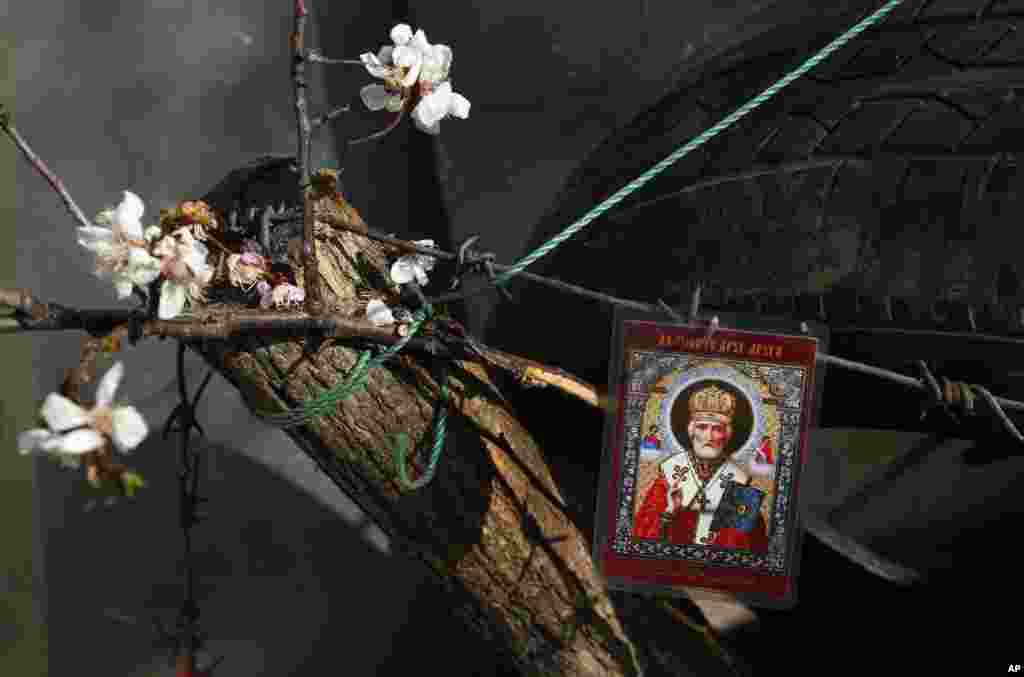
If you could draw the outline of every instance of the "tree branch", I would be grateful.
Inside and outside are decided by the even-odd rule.
[[[314,233],[315,221],[309,191],[309,170],[311,135],[312,128],[307,109],[306,88],[306,64],[308,57],[305,48],[305,28],[308,13],[305,0],[294,0],[294,26],[291,38],[292,56],[292,78],[294,90],[294,102],[298,132],[298,146],[297,159],[299,174],[299,186],[304,217],[302,253],[304,274],[305,309],[311,315],[320,315],[325,307],[322,297],[316,257],[316,249]]]
[[[344,105],[333,109],[319,116],[312,121],[312,125],[314,129],[318,128],[332,121],[341,115],[350,111],[352,106],[348,105]]]
[[[4,109],[0,108],[0,127],[12,140],[27,160],[52,187],[58,193],[68,210],[80,226],[86,227],[94,225],[87,218],[66,189],[63,183],[35,153],[12,124],[10,116]]]
[[[49,316],[51,311],[47,304],[37,302],[29,291],[24,289],[12,289],[0,288],[0,306],[8,307],[29,317],[35,321],[39,321],[43,320]]]
[[[380,139],[397,128],[404,117],[405,111],[404,107],[396,113],[391,123],[383,129],[363,137],[347,141],[349,146],[353,146]]]
[[[335,315],[310,316],[306,313],[258,311],[201,312],[192,317],[181,317],[169,320],[141,320],[141,337],[176,338],[186,340],[228,339],[246,335],[285,337],[303,336],[316,331],[329,338],[361,340],[383,345],[391,345],[400,341],[405,325],[377,326],[365,319]],[[440,357],[477,362],[484,362],[508,372],[523,385],[548,385],[595,407],[602,400],[594,386],[560,369],[494,349],[475,341],[470,342],[458,337],[447,337],[442,341],[429,327],[423,336],[414,337],[408,344],[408,349]],[[86,310],[39,302],[26,290],[0,288],[0,304],[15,309],[15,318],[19,323],[19,332],[35,331],[85,330],[95,335],[104,335],[115,331],[127,336],[127,324],[137,317],[135,311],[118,309]]]
[[[362,66],[364,65],[362,61],[357,59],[334,59],[326,57],[317,49],[310,49],[308,53],[308,62],[311,63],[327,65],[351,65]]]

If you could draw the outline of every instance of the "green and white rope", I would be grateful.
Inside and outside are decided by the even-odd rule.
[[[432,313],[432,308],[428,306],[416,312],[409,326],[408,334],[371,359],[372,351],[366,351],[361,354],[356,364],[348,374],[344,382],[302,403],[301,407],[282,413],[270,414],[256,410],[254,412],[258,417],[274,426],[284,428],[299,426],[314,418],[329,414],[334,411],[337,404],[364,386],[369,370],[382,364],[388,359],[398,353],[412,338]]]
[[[866,29],[882,20],[905,0],[892,0],[881,8],[848,30],[794,70],[713,126],[678,149],[592,209],[585,215],[495,278],[495,284],[504,285],[512,277],[562,244],[582,229],[663,172],[680,159],[700,147],[772,98],[780,91],[810,71]]]
[[[592,209],[582,217],[495,278],[493,283],[501,285],[539,259],[548,254],[588,225],[659,175],[680,159],[700,147],[772,98],[784,88],[807,73],[869,27],[881,21],[905,0],[892,0],[852,27],[798,67],[716,124],[685,144]],[[365,385],[369,369],[379,366],[402,349],[434,312],[428,304],[415,314],[406,336],[372,359],[370,350],[363,353],[343,383],[303,403],[300,408],[283,413],[268,414],[256,410],[255,414],[265,421],[279,427],[294,427],[334,411],[337,404]],[[443,447],[446,430],[448,389],[446,380],[441,386],[441,395],[434,423],[434,443],[428,467],[423,476],[414,481],[409,479],[405,465],[411,442],[406,434],[400,433],[395,440],[393,449],[398,479],[407,489],[417,489],[429,483],[433,476]]]

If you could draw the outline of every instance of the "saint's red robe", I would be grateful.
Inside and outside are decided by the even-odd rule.
[[[668,483],[663,476],[658,476],[647,491],[642,505],[634,520],[634,538],[661,539],[661,517],[668,505]],[[744,532],[734,528],[725,528],[715,532],[714,539],[703,545],[732,548],[762,552],[768,549],[767,531],[762,514],[758,513],[756,525],[750,532]],[[693,510],[676,510],[666,530],[669,543],[686,545],[693,544],[697,525],[698,512]]]

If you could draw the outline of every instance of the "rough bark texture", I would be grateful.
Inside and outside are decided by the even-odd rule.
[[[334,413],[287,432],[391,537],[397,550],[425,562],[451,591],[452,609],[495,648],[496,658],[530,675],[720,674],[725,668],[700,637],[654,600],[609,596],[595,572],[589,553],[589,532],[572,519],[540,449],[512,411],[480,387],[490,376],[478,364],[457,362],[448,377],[452,408],[458,415],[449,428],[447,448],[433,481],[423,489],[405,492],[396,481],[392,448],[393,436],[402,430],[429,447],[434,406],[440,390],[427,361],[402,354],[387,367],[371,370],[364,388],[343,402]],[[289,408],[341,382],[357,360],[358,351],[331,341],[304,357],[304,339],[245,337],[233,341],[196,341],[190,345],[241,391],[251,405],[271,412]],[[359,220],[357,212],[337,194],[317,199],[317,249],[328,312],[361,313],[360,292],[386,279],[386,247],[357,234],[329,228],[332,222]],[[394,289],[377,287],[378,294],[387,297]]]

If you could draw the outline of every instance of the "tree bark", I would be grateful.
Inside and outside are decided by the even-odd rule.
[[[436,573],[451,595],[451,608],[494,649],[496,659],[526,675],[611,676],[728,674],[726,663],[714,654],[707,638],[686,625],[679,608],[652,598],[608,593],[591,563],[589,530],[574,518],[542,452],[513,411],[481,386],[491,379],[482,365],[456,361],[448,374],[452,419],[446,448],[432,482],[420,490],[406,491],[397,483],[392,450],[393,435],[402,431],[429,446],[434,409],[440,390],[427,359],[400,354],[386,365],[369,372],[365,387],[341,403],[333,413],[285,431],[391,537],[395,550],[420,560]],[[329,340],[311,355],[303,338],[246,337],[228,340],[195,340],[189,345],[240,390],[250,405],[269,412],[290,408],[343,380],[358,358],[357,350]],[[387,286],[387,247],[355,233],[331,228],[331,224],[360,222],[359,214],[337,194],[316,198],[316,243],[323,294],[330,313],[361,313],[360,292],[377,279],[378,293],[386,298],[395,291]],[[294,248],[293,269],[301,273],[301,252]],[[594,483],[584,472],[569,485]]]

